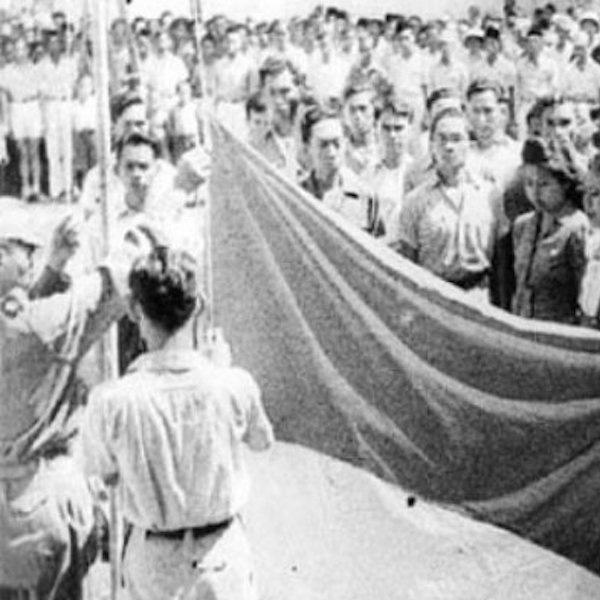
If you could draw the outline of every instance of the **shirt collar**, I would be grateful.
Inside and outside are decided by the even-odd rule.
[[[157,351],[145,353],[138,357],[127,369],[127,373],[142,372],[181,371],[190,371],[200,366],[210,364],[204,355],[197,351],[191,350],[157,350]]]

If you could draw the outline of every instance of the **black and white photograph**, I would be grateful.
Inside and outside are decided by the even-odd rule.
[[[0,0],[0,600],[600,600],[600,0],[314,0]]]

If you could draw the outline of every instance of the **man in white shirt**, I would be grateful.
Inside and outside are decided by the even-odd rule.
[[[206,351],[195,349],[195,316],[203,310],[195,260],[187,253],[159,246],[144,260],[138,261],[130,273],[130,307],[149,350],[131,365],[121,379],[99,386],[91,394],[82,429],[83,451],[86,472],[118,487],[124,518],[132,529],[123,551],[123,577],[126,596],[131,600],[160,600],[180,598],[210,598],[214,600],[253,600],[257,598],[249,545],[239,514],[248,500],[250,481],[242,450],[243,444],[255,451],[266,451],[273,443],[273,431],[260,398],[259,388],[248,372],[227,365],[228,351],[208,357]]]
[[[387,243],[398,239],[398,219],[404,197],[406,172],[414,161],[408,152],[408,141],[410,137],[414,115],[412,111],[412,106],[401,98],[392,97],[386,101],[381,110],[378,121],[378,130],[382,148],[382,157],[375,169],[372,186],[378,203],[380,219],[382,223],[384,234],[383,241]]]
[[[317,47],[312,56],[309,65],[307,76],[307,82],[315,95],[320,102],[325,103],[331,102],[332,98],[340,101],[350,68],[350,63],[335,52],[331,38],[323,32],[320,32],[317,37]]]
[[[414,122],[417,126],[421,124],[425,108],[426,80],[426,75],[424,71],[424,62],[421,54],[416,46],[413,30],[405,24],[401,24],[396,31],[392,43],[393,51],[388,56],[383,65],[385,73],[394,90],[395,96],[410,104],[414,117]]]
[[[239,26],[232,26],[227,30],[226,39],[226,45],[227,51],[224,57],[217,62],[215,68],[215,100],[217,115],[223,122],[234,130],[240,132],[245,132],[245,114],[244,107],[247,100],[257,88],[257,66],[253,64],[247,56],[242,55],[240,51],[241,43]]]
[[[429,71],[428,84],[428,95],[436,90],[444,88],[450,88],[455,90],[461,98],[464,98],[469,81],[468,71],[465,65],[457,59],[458,41],[450,32],[444,32],[440,38],[440,59],[432,65]]]
[[[156,37],[156,53],[149,64],[149,78],[148,83],[150,94],[150,110],[157,120],[163,123],[167,120],[169,111],[177,104],[177,88],[178,84],[189,79],[189,73],[182,59],[172,52],[173,43],[170,34],[161,31]]]
[[[54,33],[49,36],[48,47],[48,56],[39,64],[40,84],[43,103],[43,109],[46,149],[48,161],[49,194],[53,200],[64,201],[70,200],[73,186],[72,121],[72,101],[77,75],[77,67],[73,58],[62,54],[61,43],[58,34]]]
[[[521,149],[519,144],[504,134],[501,101],[503,92],[499,84],[493,80],[477,79],[469,87],[467,94],[467,112],[470,124],[475,140],[471,149],[470,163],[474,171],[492,178],[497,186],[504,191],[517,175],[517,171],[521,163]]]
[[[43,133],[41,108],[39,100],[40,93],[39,86],[39,67],[28,60],[27,43],[21,38],[14,43],[15,61],[6,66],[3,72],[3,80],[1,84],[8,94],[8,98],[10,102],[10,118],[12,133],[19,151],[19,170],[21,182],[21,197],[32,201],[39,199],[41,180],[40,144]]]
[[[574,102],[586,102],[592,104],[600,102],[600,66],[590,58],[587,49],[585,36],[582,33],[576,36],[574,43],[572,60],[565,68],[561,78],[561,91],[564,98]]]
[[[559,76],[558,67],[555,61],[544,53],[543,33],[538,29],[532,28],[527,35],[527,41],[526,54],[517,62],[517,86],[518,120],[521,133],[526,130],[526,115],[536,100],[543,97],[553,97],[559,89]]]

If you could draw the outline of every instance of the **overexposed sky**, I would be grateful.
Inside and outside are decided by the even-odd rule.
[[[347,9],[353,14],[369,16],[380,16],[387,12],[417,13],[426,16],[440,16],[445,13],[456,14],[463,14],[469,4],[476,3],[484,9],[502,10],[503,0],[332,0],[322,2],[325,6],[332,5]],[[216,13],[223,13],[238,20],[251,15],[255,20],[279,17],[289,17],[295,14],[301,15],[309,13],[315,5],[319,4],[318,0],[202,0],[202,8],[204,15],[208,17]],[[157,16],[164,10],[169,9],[175,14],[190,14],[190,0],[130,0],[129,9],[131,15],[142,14],[151,17]]]

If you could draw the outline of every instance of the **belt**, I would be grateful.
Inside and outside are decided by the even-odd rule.
[[[182,541],[188,532],[189,532],[194,539],[199,539],[213,534],[228,528],[232,523],[235,517],[232,517],[224,521],[199,527],[188,528],[184,528],[176,530],[166,531],[161,531],[145,530],[145,539],[155,538],[166,539],[176,541]]]
[[[471,273],[457,280],[450,280],[450,284],[451,283],[465,290],[470,290],[476,288],[482,288],[487,286],[489,282],[489,270],[484,270],[486,271]]]

